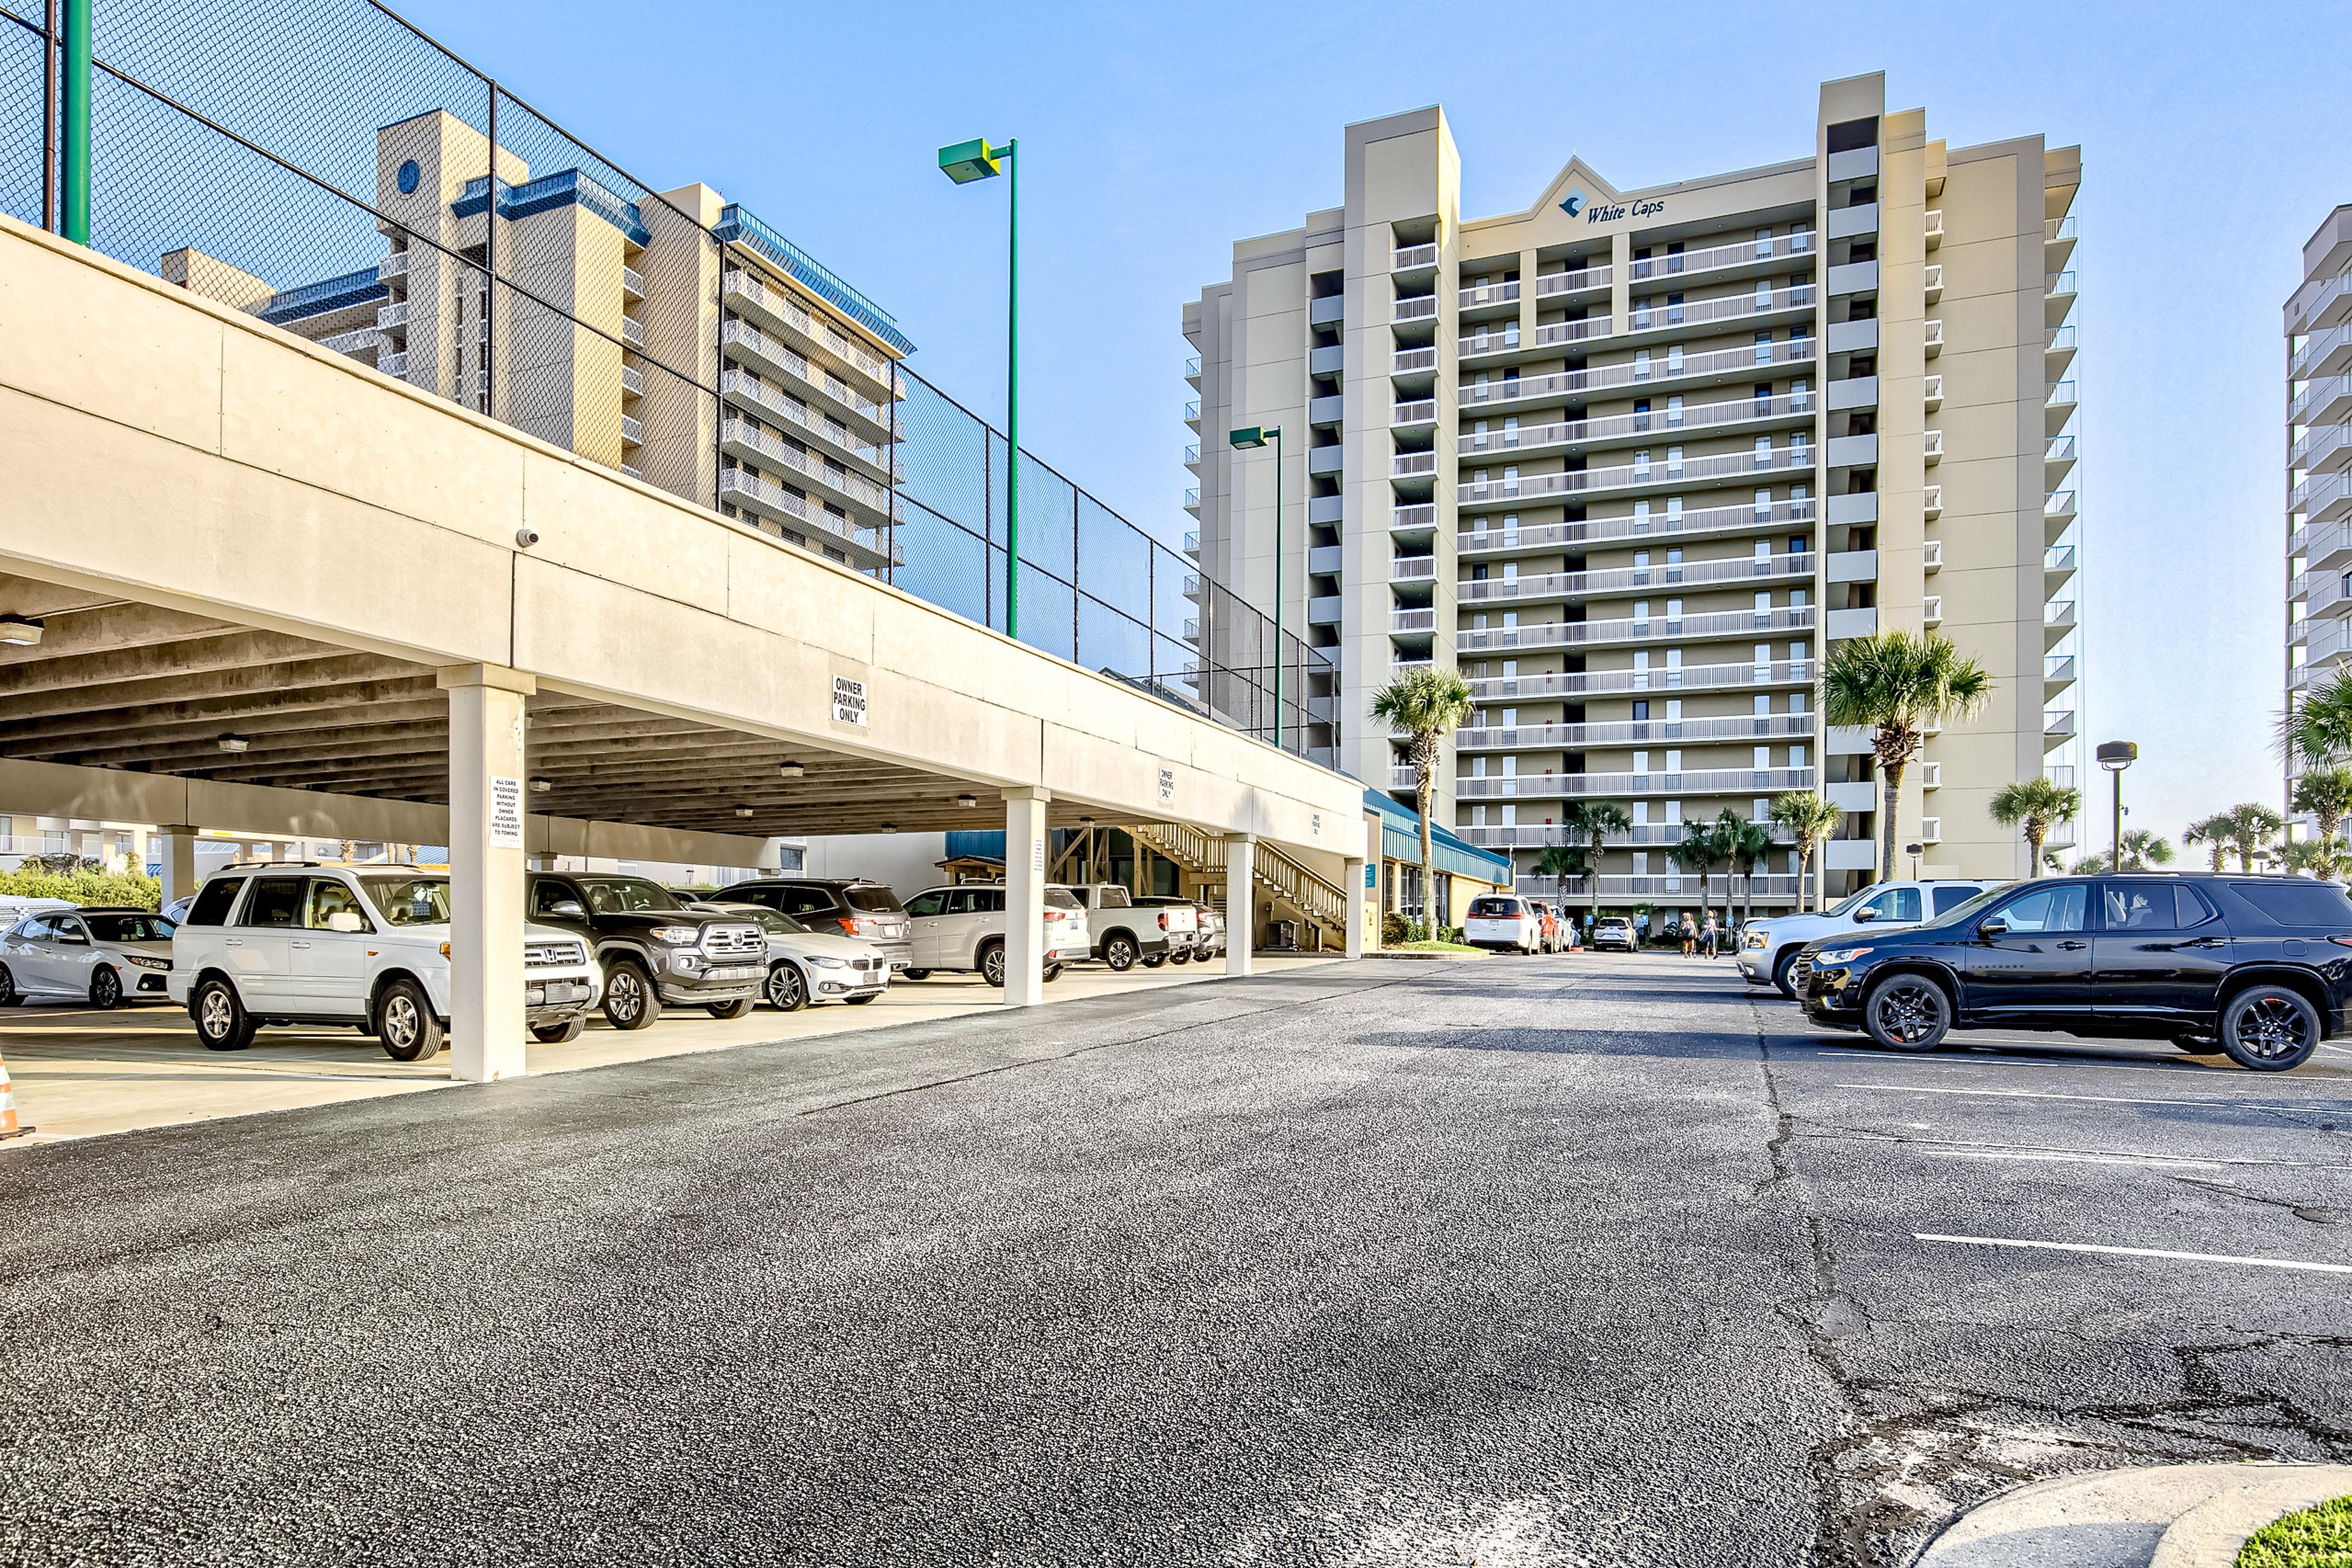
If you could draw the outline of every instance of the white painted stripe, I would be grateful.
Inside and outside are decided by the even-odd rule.
[[[2222,1162],[2175,1156],[2139,1155],[2114,1155],[2040,1151],[1942,1148],[1918,1151],[1935,1157],[2050,1163],[2074,1163],[2095,1165],[2156,1166],[2165,1168],[2216,1170],[2225,1168]]]
[[[1915,1233],[1913,1238],[1922,1241],[2199,1261],[2318,1272],[2352,1274],[2352,1265],[2184,1251],[2012,1239]]]
[[[1833,1087],[1882,1091],[1899,1093],[2011,1098],[2131,1105],[2166,1105],[2352,1114],[2352,1105],[2337,1103],[2313,1103],[2205,1100],[2177,1097],[2138,1098],[2069,1094],[2033,1091],[1950,1088],[1879,1083],[1837,1082]]]
[[[1810,1141],[1883,1142],[1927,1155],[1965,1152],[1968,1157],[1995,1158],[2005,1157],[2066,1159],[2076,1158],[2191,1166],[2211,1168],[2243,1167],[2309,1169],[2332,1172],[2352,1171],[2352,1164],[2213,1155],[2167,1155],[2156,1152],[2071,1147],[2060,1145],[2021,1145],[1971,1140],[1912,1137],[1895,1134],[1842,1132],[1801,1134]],[[1924,1132],[1927,1124],[1913,1124]]]

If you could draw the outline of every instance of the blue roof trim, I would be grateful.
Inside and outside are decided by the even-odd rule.
[[[903,355],[912,353],[916,347],[898,328],[892,317],[739,204],[730,204],[722,209],[719,225],[712,232],[723,242],[741,242],[776,264]]]
[[[500,181],[500,215],[511,220],[575,204],[614,227],[635,244],[643,246],[651,240],[637,205],[626,201],[575,168],[539,178],[517,186]],[[468,180],[458,200],[452,204],[452,214],[460,218],[487,211],[488,178]]]
[[[390,290],[379,278],[377,267],[372,265],[364,269],[308,284],[275,294],[256,314],[263,320],[278,325],[387,298]]]
[[[1509,859],[1475,847],[1444,827],[1432,824],[1432,850],[1441,870],[1507,887],[1513,880]],[[1414,864],[1420,863],[1419,814],[1380,791],[1367,789],[1364,798],[1366,808],[1378,811],[1382,816],[1382,856]]]

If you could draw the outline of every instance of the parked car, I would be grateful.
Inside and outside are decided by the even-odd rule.
[[[1496,950],[1510,950],[1532,955],[1543,951],[1545,939],[1540,916],[1532,901],[1515,894],[1492,894],[1473,898],[1467,908],[1464,925],[1465,941],[1469,946]]]
[[[1194,907],[1200,933],[1192,955],[1197,961],[1205,962],[1224,956],[1228,949],[1227,926],[1222,912],[1205,904],[1196,904]]]
[[[887,990],[893,974],[887,956],[874,944],[859,938],[814,931],[794,918],[757,904],[730,904],[712,900],[689,905],[698,910],[749,918],[761,928],[767,941],[767,972],[762,993],[767,1003],[780,1011],[792,1012],[812,1003],[841,1002],[852,1005],[869,1004]]]
[[[446,873],[397,866],[347,867],[277,863],[224,869],[205,881],[173,936],[166,995],[189,1010],[201,1043],[216,1051],[246,1049],[260,1026],[289,1024],[352,1024],[374,1036],[395,1061],[427,1060],[442,1048],[450,1012],[450,883]],[[555,1044],[577,1038],[599,993],[598,975],[587,941],[562,929],[525,923],[525,1021],[538,1040]]]
[[[908,913],[890,888],[863,878],[828,879],[796,877],[763,877],[730,885],[723,895],[728,904],[754,904],[793,917],[815,931],[839,930],[840,934],[871,942],[888,958],[893,971],[907,971],[915,966]]]
[[[1201,906],[1191,898],[1171,895],[1145,894],[1133,898],[1133,906],[1139,910],[1159,912],[1160,923],[1169,938],[1169,961],[1180,965],[1188,963],[1199,954],[1201,940],[1199,919]]]
[[[1139,907],[1127,888],[1115,883],[1076,885],[1070,889],[1088,913],[1093,955],[1115,972],[1124,972],[1139,963],[1148,968],[1165,964],[1173,949],[1165,909]]]
[[[1984,893],[1918,927],[1862,931],[1806,945],[1791,973],[1811,1022],[1867,1032],[1880,1046],[1909,1052],[1933,1051],[1953,1029],[1999,1028],[2114,1038],[2168,1040],[2195,1055],[2221,1051],[2245,1069],[2283,1071],[2308,1061],[2322,1040],[2343,1031],[2352,980],[2352,903],[2342,885],[2303,879],[2209,873],[2070,878],[2012,883]]]
[[[129,907],[68,907],[20,918],[0,936],[0,1006],[14,1006],[24,1001],[70,1001],[109,1010],[128,999],[165,1000],[173,925],[157,914]]]
[[[1006,916],[1004,883],[964,883],[927,889],[907,902],[917,963],[907,977],[919,980],[940,971],[977,971],[990,986],[1003,987],[1006,972]],[[1056,980],[1066,965],[1085,959],[1093,949],[1084,906],[1071,888],[1049,884],[1045,888],[1042,929],[1043,979]]]
[[[646,1028],[657,1019],[665,1004],[704,1007],[716,1019],[740,1017],[761,993],[768,977],[767,936],[746,915],[697,911],[649,879],[622,874],[533,872],[525,874],[528,918],[569,929],[590,942],[604,976],[604,1014],[610,1026],[622,1031]]]
[[[1589,940],[1590,946],[1595,952],[1606,950],[1632,953],[1637,951],[1639,945],[1639,934],[1633,921],[1625,916],[1606,915],[1595,920]]]
[[[1797,998],[1790,969],[1804,945],[1864,928],[1881,929],[1914,925],[1939,917],[1983,891],[2005,884],[2000,879],[1937,879],[1871,884],[1826,911],[1751,921],[1742,928],[1737,949],[1737,963],[1743,978],[1752,985],[1775,985],[1786,998]]]

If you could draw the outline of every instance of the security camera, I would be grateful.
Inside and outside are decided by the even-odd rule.
[[[529,527],[525,527],[518,529],[515,537],[518,547],[523,549],[529,549],[540,542],[541,536],[537,530]]]

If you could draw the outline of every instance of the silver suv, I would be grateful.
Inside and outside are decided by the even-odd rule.
[[[1006,889],[1002,883],[935,887],[918,894],[907,903],[916,964],[905,972],[909,980],[920,980],[938,971],[978,971],[989,985],[1002,988],[1005,979]],[[1049,982],[1058,977],[1064,966],[1087,957],[1091,950],[1087,910],[1069,887],[1048,884],[1043,891],[1043,978]]]
[[[1863,928],[1885,929],[1918,925],[1939,915],[1982,891],[2003,884],[2004,879],[1965,879],[1873,883],[1827,911],[1750,922],[1740,933],[1736,960],[1744,978],[1752,985],[1774,985],[1783,996],[1796,1000],[1789,967],[1806,943]]]

